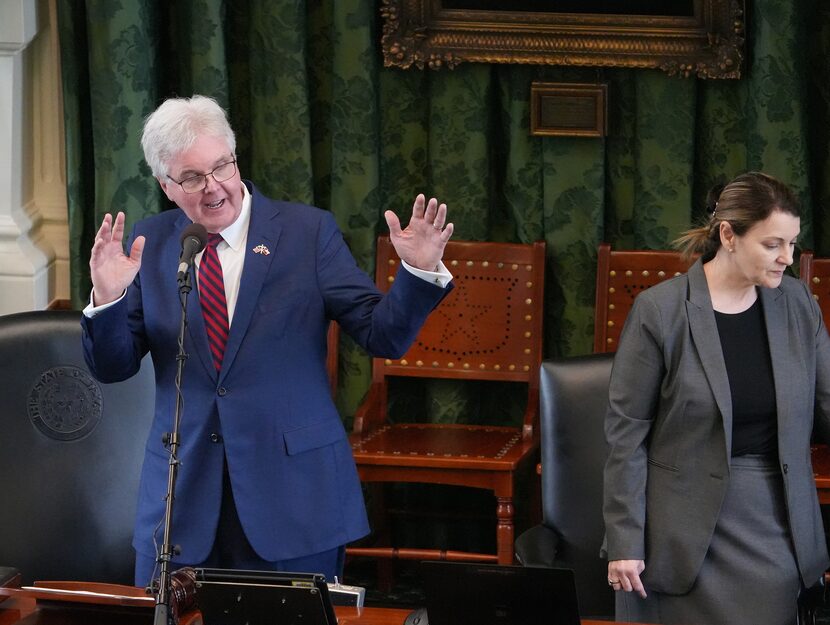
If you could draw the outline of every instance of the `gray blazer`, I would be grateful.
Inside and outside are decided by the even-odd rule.
[[[655,286],[637,297],[625,324],[612,371],[605,431],[610,450],[605,472],[604,513],[606,528],[605,554],[610,560],[641,559],[647,564],[642,578],[647,589],[680,595],[691,589],[711,540],[730,475],[732,417],[731,394],[710,295],[700,260],[687,273]],[[798,566],[805,586],[815,584],[829,562],[811,464],[810,439],[815,414],[816,425],[830,432],[830,342],[818,306],[804,283],[786,275],[778,289],[759,289],[771,355],[777,407],[779,458]]]

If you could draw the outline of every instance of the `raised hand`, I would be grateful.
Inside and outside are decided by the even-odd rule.
[[[399,257],[412,266],[427,271],[435,271],[443,255],[444,249],[453,232],[453,223],[446,223],[447,213],[447,206],[433,198],[427,202],[423,194],[419,194],[414,201],[411,218],[406,228],[401,230],[400,220],[392,210],[386,211],[384,215],[390,231],[390,239]]]
[[[119,211],[114,221],[110,214],[106,214],[95,238],[90,258],[90,268],[93,287],[93,304],[99,306],[116,300],[132,282],[139,270],[145,241],[143,235],[135,238],[128,257],[123,251],[123,241],[125,214]]]

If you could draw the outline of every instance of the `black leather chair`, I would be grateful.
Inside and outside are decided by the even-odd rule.
[[[520,535],[515,544],[517,560],[527,566],[563,567],[574,569],[581,614],[585,618],[613,618],[613,594],[607,584],[607,562],[599,556],[604,534],[602,511],[603,470],[607,453],[604,432],[604,422],[613,353],[600,353],[586,356],[544,361],[542,365],[540,419],[543,522]]]
[[[0,382],[4,391],[0,407],[0,503],[0,565],[19,569],[24,585],[36,580],[73,580],[133,584],[134,555],[131,544],[140,468],[153,410],[155,388],[152,363],[146,358],[139,373],[128,381],[110,385],[100,384],[90,375],[82,357],[80,313],[69,311],[39,311],[0,316]]]

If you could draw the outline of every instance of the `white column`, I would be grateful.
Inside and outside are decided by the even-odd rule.
[[[0,314],[46,308],[50,302],[68,298],[68,234],[65,185],[63,121],[55,0],[3,0],[0,4]]]

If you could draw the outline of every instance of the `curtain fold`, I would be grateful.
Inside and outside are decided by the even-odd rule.
[[[235,124],[240,117],[246,117],[249,125],[247,141],[248,167],[242,171],[243,177],[252,179],[267,196],[312,204],[314,200],[310,130],[311,125],[308,71],[307,66],[307,15],[305,2],[272,2],[268,0],[254,0],[248,4],[250,13],[239,16],[247,25],[247,41],[238,42],[249,47],[248,54],[247,109],[238,110],[231,121]]]
[[[360,265],[372,273],[375,236],[387,230],[382,212],[391,208],[406,220],[415,194],[435,195],[448,204],[458,240],[546,241],[549,250],[544,341],[546,356],[585,354],[592,348],[596,248],[602,240],[621,248],[663,248],[702,216],[706,189],[747,169],[764,169],[796,188],[804,205],[801,245],[830,256],[830,217],[824,208],[830,195],[830,70],[830,8],[817,1],[759,0],[749,3],[747,62],[741,81],[708,81],[670,77],[656,70],[469,64],[435,72],[383,67],[379,47],[381,23],[376,4],[359,0],[251,0],[243,3],[218,0],[137,0],[133,2],[58,1],[64,90],[73,306],[83,307],[89,296],[88,254],[103,213],[124,210],[129,224],[169,207],[143,160],[139,143],[142,119],[167,96],[205,93],[226,106],[237,134],[240,171],[272,196],[314,204],[333,212]],[[603,139],[529,136],[529,92],[533,80],[608,83],[610,135]],[[473,412],[495,406],[516,413],[523,400],[520,392],[426,384],[426,402],[433,420],[464,421]],[[342,340],[340,408],[349,420],[370,383],[370,361],[347,337]],[[392,403],[404,410],[425,388],[398,389]]]

